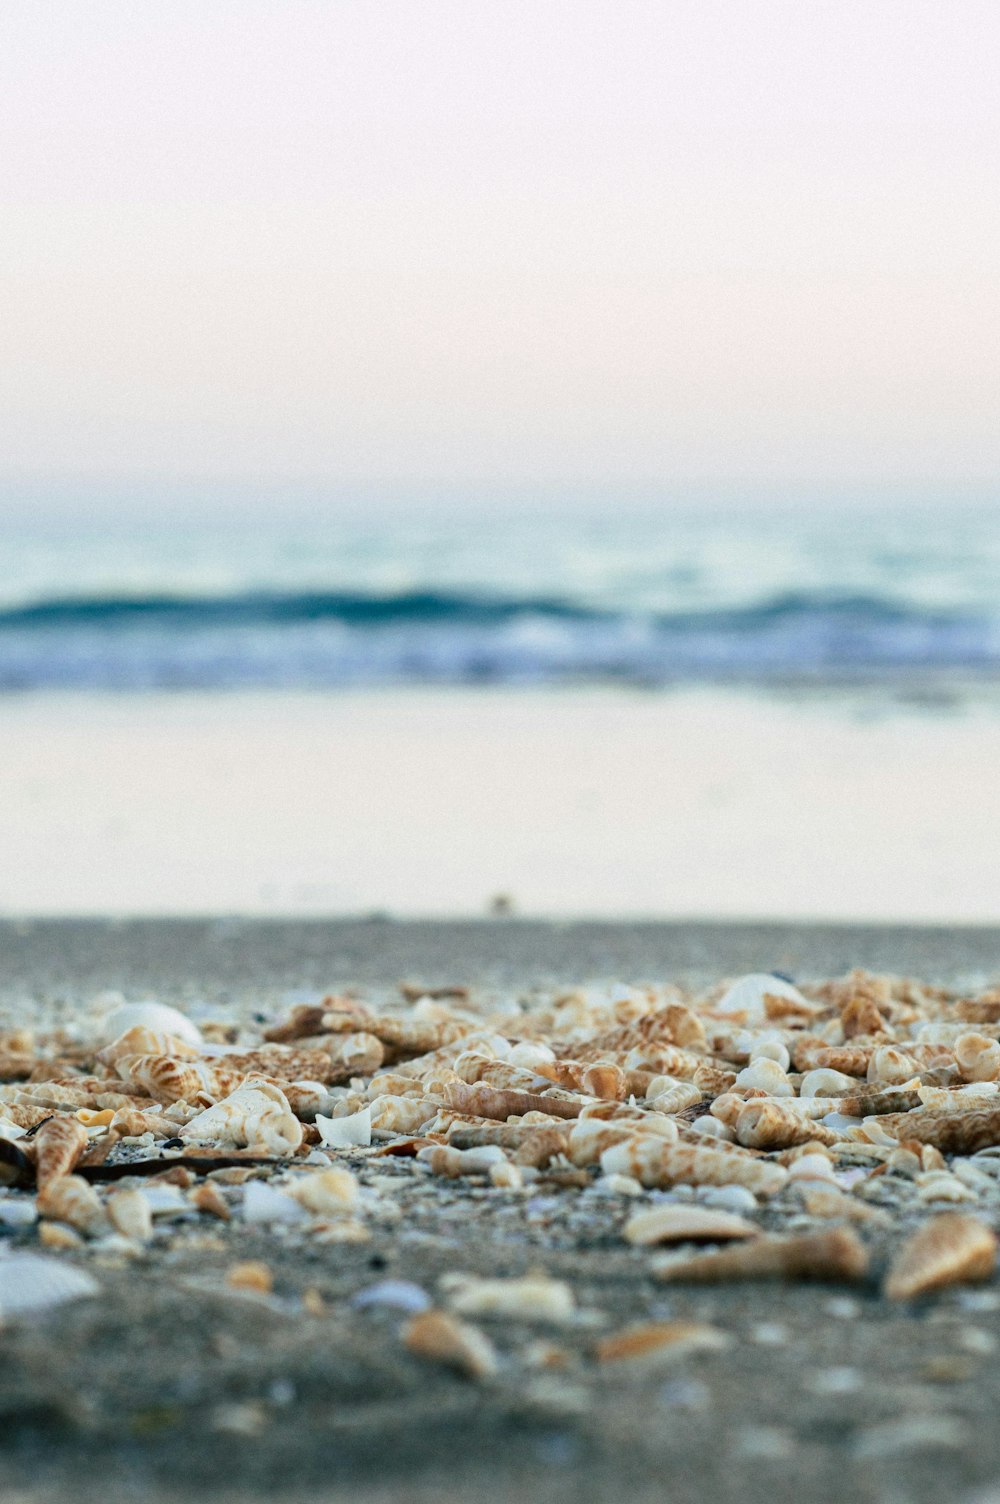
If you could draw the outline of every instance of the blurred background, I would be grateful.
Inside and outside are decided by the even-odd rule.
[[[529,6],[462,0],[173,0],[173,4],[6,5],[0,26],[0,913],[363,913],[996,920],[1000,903],[1000,490],[999,111],[994,78],[1000,19],[990,3],[625,0],[549,0]]]

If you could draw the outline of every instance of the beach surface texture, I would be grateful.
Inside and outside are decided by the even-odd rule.
[[[1000,1472],[1000,1291],[996,1279],[1000,930],[781,925],[237,920],[18,921],[0,924],[5,1186],[0,1197],[0,1484],[16,1500],[231,1499],[413,1501],[761,1500],[988,1501]]]

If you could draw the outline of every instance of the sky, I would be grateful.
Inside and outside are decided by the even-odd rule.
[[[474,489],[553,500],[587,491],[617,497],[781,491],[962,495],[991,488],[1000,470],[1000,284],[996,263],[1000,226],[1000,8],[987,0],[184,0],[6,0],[0,11],[0,499],[155,495],[168,507],[200,493],[458,495]]]

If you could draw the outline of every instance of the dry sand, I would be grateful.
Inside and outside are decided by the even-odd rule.
[[[550,1237],[544,1203],[528,1218],[491,1192],[456,1186],[433,1223],[400,1222],[370,1243],[297,1248],[278,1258],[273,1237],[235,1226],[221,1233],[221,1246],[96,1270],[104,1293],[37,1324],[12,1324],[0,1333],[0,1485],[20,1501],[228,1498],[484,1501],[703,1500],[971,1501],[1000,1474],[1000,1289],[953,1291],[911,1309],[890,1309],[877,1294],[822,1287],[663,1288],[648,1280],[641,1257],[598,1220],[590,1243]],[[720,976],[758,967],[827,975],[857,964],[979,985],[1000,973],[1000,931],[801,928],[782,926],[189,922],[45,923],[0,926],[0,1008],[20,1019],[75,1010],[104,988],[181,1003],[197,1013],[273,1013],[317,989],[353,984],[376,996],[407,977],[429,984],[463,981],[488,989],[557,981]],[[559,1332],[566,1366],[532,1369],[523,1361],[528,1335],[495,1327],[498,1347],[516,1356],[489,1384],[475,1385],[409,1357],[399,1346],[399,1314],[356,1310],[350,1298],[387,1275],[431,1286],[447,1269],[516,1274],[535,1264],[571,1281],[581,1305],[603,1311],[613,1326],[655,1315],[710,1321],[736,1338],[729,1350],[692,1356],[654,1376],[601,1369],[585,1358],[591,1333]],[[211,1276],[237,1257],[266,1257],[276,1272],[275,1299],[221,1294]],[[310,1285],[322,1291],[327,1313],[310,1317],[297,1300]]]

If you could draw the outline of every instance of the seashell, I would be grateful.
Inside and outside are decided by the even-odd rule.
[[[733,1142],[735,1138],[732,1129],[718,1119],[706,1114],[694,1119],[689,1125],[692,1132],[729,1142]]]
[[[489,1173],[495,1165],[507,1162],[507,1158],[501,1146],[491,1145],[461,1150],[449,1146],[439,1145],[419,1150],[415,1158],[429,1166],[433,1173],[450,1178],[471,1174]]]
[[[81,1176],[63,1175],[48,1182],[38,1195],[36,1203],[39,1214],[46,1218],[66,1223],[89,1237],[98,1237],[108,1231],[108,1220],[103,1206],[95,1190]]]
[[[702,1100],[702,1090],[692,1082],[677,1081],[665,1076],[654,1076],[646,1088],[646,1098],[659,1112],[667,1114],[681,1112]]]
[[[684,1321],[669,1321],[632,1326],[601,1339],[596,1345],[595,1356],[599,1362],[641,1362],[645,1368],[674,1362],[694,1352],[719,1350],[732,1346],[733,1338],[721,1329],[700,1322]]]
[[[117,1061],[130,1055],[156,1055],[185,1060],[196,1059],[200,1050],[196,1045],[178,1035],[155,1030],[139,1024],[128,1029],[97,1053],[95,1059],[105,1066],[114,1067]]]
[[[193,1142],[231,1142],[264,1154],[289,1155],[302,1143],[302,1128],[279,1087],[256,1078],[249,1078],[243,1086],[181,1127],[178,1136]]]
[[[891,1030],[880,1012],[873,996],[865,992],[855,994],[841,1009],[841,1026],[846,1041],[862,1035],[868,1037],[886,1033],[891,1038]]]
[[[385,1307],[404,1311],[411,1314],[418,1314],[429,1309],[433,1303],[426,1290],[412,1281],[397,1279],[385,1279],[357,1293],[351,1300],[351,1305],[357,1309],[367,1309],[371,1307]]]
[[[629,1095],[627,1073],[618,1065],[606,1062],[597,1062],[590,1064],[580,1061],[558,1060],[551,1063],[542,1062],[535,1069],[535,1074],[544,1077],[559,1086],[607,1100],[623,1100]]]
[[[626,1072],[644,1071],[654,1075],[664,1075],[679,1079],[692,1079],[696,1071],[709,1062],[702,1056],[659,1040],[649,1040],[629,1050],[622,1063]]]
[[[449,1084],[444,1095],[448,1105],[459,1111],[505,1122],[510,1116],[520,1116],[531,1111],[539,1111],[555,1117],[576,1118],[584,1104],[579,1098],[569,1099],[550,1094],[542,1095],[506,1089],[497,1089],[481,1085],[469,1085],[458,1081]]]
[[[316,1124],[319,1130],[322,1143],[327,1147],[338,1148],[354,1146],[367,1146],[371,1144],[372,1128],[372,1110],[370,1106],[348,1116],[331,1118],[317,1115]]]
[[[84,1238],[73,1228],[65,1223],[43,1221],[38,1228],[38,1240],[41,1247],[56,1249],[63,1251],[79,1251],[85,1247]]]
[[[757,1201],[753,1193],[744,1186],[735,1184],[724,1184],[719,1186],[699,1187],[698,1193],[700,1202],[703,1206],[716,1208],[734,1213],[753,1212],[757,1210]]]
[[[403,1328],[402,1339],[407,1350],[419,1357],[446,1365],[467,1377],[478,1379],[488,1378],[496,1372],[498,1365],[496,1352],[488,1337],[475,1327],[443,1311],[431,1309],[412,1318]]]
[[[145,1194],[140,1189],[125,1189],[113,1193],[107,1200],[107,1214],[115,1229],[124,1236],[143,1243],[151,1237],[153,1226],[151,1205]]]
[[[664,1187],[677,1184],[743,1184],[758,1195],[775,1194],[786,1183],[788,1171],[783,1167],[751,1156],[736,1155],[730,1152],[736,1146],[669,1143],[653,1135],[637,1135],[621,1143],[613,1145],[601,1153],[600,1164],[603,1172],[632,1175],[647,1187]]]
[[[170,1138],[176,1135],[178,1125],[161,1115],[140,1111],[130,1108],[121,1108],[114,1113],[109,1128],[113,1135],[120,1138],[139,1138],[150,1132],[156,1138]]]
[[[624,1122],[620,1123],[589,1119],[581,1119],[570,1130],[568,1136],[562,1135],[564,1150],[572,1165],[580,1168],[599,1163],[604,1152],[614,1145],[631,1142],[639,1131],[634,1123]],[[671,1123],[672,1133],[667,1135],[657,1133],[653,1135],[661,1143],[676,1143],[678,1138],[676,1126]]]
[[[482,1316],[560,1324],[574,1321],[576,1317],[574,1296],[570,1285],[540,1273],[518,1278],[481,1278],[470,1275],[455,1273],[442,1276],[440,1285],[450,1309],[462,1316]]]
[[[271,1270],[267,1264],[257,1260],[247,1260],[231,1266],[227,1272],[226,1282],[231,1288],[268,1296],[273,1290],[273,1276]]]
[[[159,1102],[168,1104],[182,1099],[193,1102],[203,1100],[214,1101],[241,1086],[244,1077],[224,1068],[216,1068],[203,1061],[180,1061],[168,1056],[156,1055],[140,1055],[120,1057],[115,1067],[122,1080],[140,1089]]]
[[[748,1101],[737,1116],[734,1128],[737,1142],[745,1147],[768,1149],[783,1148],[804,1142],[837,1143],[838,1133],[806,1117],[783,1102],[770,1099]]]
[[[778,1033],[770,1032],[751,1037],[749,1047],[749,1060],[751,1064],[757,1059],[767,1059],[775,1061],[786,1074],[790,1067],[790,1055],[787,1047]]]
[[[728,1091],[735,1085],[736,1073],[710,1062],[706,1062],[695,1069],[691,1077],[692,1083],[704,1094],[709,1096]]]
[[[80,1161],[89,1143],[89,1139],[86,1127],[74,1117],[50,1117],[39,1126],[33,1142],[38,1190],[43,1190],[58,1178],[69,1174]]]
[[[793,985],[772,974],[757,973],[745,975],[731,984],[712,1008],[713,1013],[724,1015],[739,1015],[749,1022],[761,1021],[768,1017],[766,1002],[768,998],[776,999],[780,1003],[791,1003],[811,1011],[808,1002]]]
[[[365,1094],[369,1100],[374,1100],[378,1097],[388,1095],[422,1095],[424,1091],[423,1085],[418,1079],[395,1072],[381,1072],[373,1076],[366,1089]]]
[[[0,1259],[0,1317],[17,1317],[44,1311],[77,1299],[94,1297],[100,1293],[100,1287],[89,1274],[62,1261],[33,1253],[14,1252]]]
[[[857,1079],[840,1072],[825,1068],[809,1070],[802,1077],[799,1089],[800,1099],[819,1097],[824,1098],[837,1097],[857,1090]]]
[[[499,1189],[517,1191],[522,1190],[525,1184],[525,1169],[507,1159],[492,1165],[489,1171],[490,1184]]]
[[[869,1083],[893,1085],[901,1085],[919,1074],[919,1066],[912,1056],[892,1046],[879,1046],[873,1051],[867,1067],[866,1077]]]
[[[1000,990],[994,989],[974,999],[963,999],[955,1003],[954,1010],[955,1016],[966,1022],[983,1024],[1000,1022]]]
[[[796,1157],[788,1167],[789,1173],[789,1181],[819,1180],[835,1182],[835,1173],[831,1162],[824,1154],[807,1152]]]
[[[936,1202],[973,1202],[977,1200],[977,1193],[958,1177],[943,1169],[936,1169],[920,1173],[915,1178],[918,1201],[925,1204]]]
[[[722,1211],[691,1205],[663,1205],[636,1213],[624,1224],[623,1233],[625,1240],[635,1245],[645,1245],[668,1242],[693,1241],[721,1242],[759,1235],[758,1227],[738,1216]]]
[[[205,1181],[191,1190],[189,1200],[198,1212],[213,1216],[223,1221],[229,1221],[231,1217],[230,1207],[215,1184],[210,1181]]]
[[[816,1069],[830,1069],[850,1076],[865,1077],[873,1052],[873,1047],[856,1045],[830,1045],[825,1041],[814,1036],[807,1036],[794,1044],[792,1050],[792,1061],[798,1071],[806,1072]]]
[[[294,1223],[307,1221],[307,1213],[300,1201],[286,1191],[264,1181],[255,1179],[247,1182],[242,1205],[242,1220],[248,1224]]]
[[[964,1079],[971,1082],[995,1081],[1000,1073],[1000,1042],[970,1031],[959,1036],[954,1043],[954,1058]]]
[[[453,1017],[423,1019],[412,1014],[407,1017],[383,1015],[367,1019],[364,1027],[382,1043],[386,1055],[391,1058],[425,1055],[462,1039],[473,1033],[475,1027],[471,1022]]]
[[[350,1030],[358,1027],[370,1017],[368,1010],[351,998],[338,999],[331,997],[318,1005],[298,1005],[292,1009],[288,1018],[265,1030],[263,1037],[265,1041],[287,1043],[311,1035],[317,1035],[329,1031]]]
[[[738,1090],[751,1088],[764,1091],[771,1097],[791,1097],[795,1095],[795,1091],[784,1070],[777,1062],[766,1058],[761,1058],[753,1062],[736,1076],[735,1087]]]
[[[845,1227],[787,1237],[764,1237],[727,1248],[694,1255],[674,1255],[655,1264],[652,1273],[658,1280],[704,1282],[768,1278],[795,1280],[854,1281],[865,1277],[868,1260],[864,1247],[854,1232]]]
[[[372,1104],[370,1110],[371,1130],[383,1134],[410,1134],[420,1132],[422,1128],[438,1111],[440,1103],[432,1098],[385,1095],[377,1098]]]
[[[125,1005],[114,1010],[103,1021],[100,1032],[105,1045],[118,1039],[129,1030],[138,1027],[177,1038],[196,1049],[201,1049],[203,1039],[198,1029],[190,1019],[173,1007],[152,1002]]]
[[[951,1284],[974,1282],[991,1278],[997,1255],[997,1239],[991,1229],[974,1217],[959,1213],[944,1213],[933,1218],[905,1241],[892,1260],[884,1285],[884,1294],[890,1299],[908,1299]]]
[[[338,1216],[352,1212],[356,1208],[360,1190],[356,1177],[346,1169],[334,1167],[303,1176],[288,1188],[288,1194],[309,1211],[322,1216]]]
[[[23,1199],[18,1199],[5,1195],[0,1200],[0,1226],[11,1228],[32,1226],[38,1221],[38,1214],[33,1200]]]
[[[971,1105],[967,1110],[945,1109],[925,1109],[883,1116],[875,1120],[883,1132],[894,1138],[903,1138],[923,1144],[930,1144],[948,1154],[971,1154],[986,1147],[1000,1144],[1000,1107],[978,1107]]]

